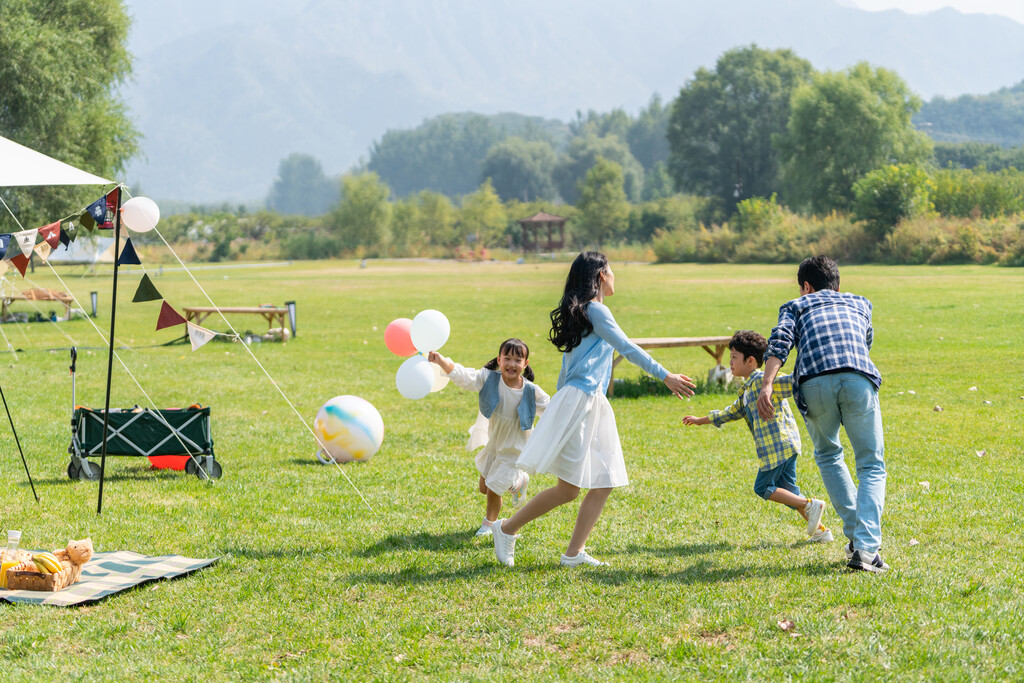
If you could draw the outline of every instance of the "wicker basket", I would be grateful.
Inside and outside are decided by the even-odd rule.
[[[59,572],[48,574],[32,571],[21,571],[7,570],[7,589],[12,590],[24,590],[54,592],[58,591],[79,581],[82,569],[81,565],[72,565],[66,561],[61,564],[65,567]]]

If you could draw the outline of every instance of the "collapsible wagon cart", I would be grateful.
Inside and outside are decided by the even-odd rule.
[[[106,456],[186,456],[185,471],[202,479],[221,477],[222,467],[215,459],[210,428],[210,407],[193,406],[185,409],[165,409],[155,410],[146,408],[110,409],[108,419]],[[89,457],[100,458],[103,452],[104,411],[74,406],[71,423],[72,439],[68,450],[72,458],[66,472],[72,480],[98,480],[100,475],[98,462],[89,461]],[[72,348],[72,401],[74,405],[74,373],[76,354]]]

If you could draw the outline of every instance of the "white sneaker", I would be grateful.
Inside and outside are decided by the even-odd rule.
[[[582,565],[595,566],[608,566],[609,563],[600,561],[592,557],[584,550],[580,550],[578,554],[572,557],[562,554],[560,560],[560,565],[565,566],[578,566]]]
[[[808,542],[813,543],[825,543],[834,541],[834,537],[831,531],[823,526],[819,526],[819,529],[810,537]]]
[[[502,529],[502,519],[498,519],[491,525],[494,544],[494,550],[496,558],[500,564],[510,567],[514,567],[514,561],[515,543],[519,536],[518,534],[507,534]]]
[[[520,472],[516,482],[510,490],[512,495],[511,504],[513,508],[519,508],[525,501],[530,478],[526,472]]]
[[[475,533],[476,537],[490,536],[492,533],[492,522],[485,518],[482,522],[481,526]]]
[[[807,534],[810,536],[814,535],[817,531],[823,515],[825,504],[823,500],[815,499],[809,499],[803,511],[807,514]]]

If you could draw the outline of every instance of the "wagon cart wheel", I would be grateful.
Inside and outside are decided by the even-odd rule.
[[[90,475],[86,473],[76,460],[72,460],[69,464],[67,471],[68,475],[72,480],[89,481],[95,481],[99,479],[99,466],[90,462]]]
[[[75,460],[71,460],[67,468],[67,474],[70,480],[78,480],[81,470]]]
[[[213,460],[209,472],[206,472],[204,466],[205,456],[191,457],[186,464],[186,473],[194,475],[201,479],[209,478],[212,479],[220,479],[222,472],[222,467],[218,461]]]

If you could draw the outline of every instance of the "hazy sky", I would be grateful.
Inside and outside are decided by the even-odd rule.
[[[848,0],[851,4],[866,10],[899,9],[909,13],[921,13],[933,11],[945,7],[951,7],[961,12],[966,13],[996,14],[1008,17],[1024,25],[1024,0]]]

